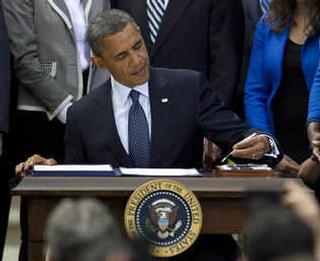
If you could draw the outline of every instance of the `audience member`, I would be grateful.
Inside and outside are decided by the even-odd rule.
[[[214,89],[208,87],[200,73],[187,70],[176,70],[153,68],[149,68],[149,57],[143,39],[135,22],[127,13],[117,10],[112,10],[101,14],[91,20],[87,34],[88,41],[95,55],[92,59],[99,68],[106,69],[112,74],[111,79],[93,91],[70,108],[68,112],[65,140],[65,163],[109,163],[114,166],[137,167],[200,167],[202,155],[202,140],[204,135],[228,150],[233,146],[233,155],[240,158],[251,159],[261,159],[271,148],[268,138],[264,135],[257,135],[245,138],[254,131],[247,128],[234,113],[225,107],[217,97]],[[200,250],[195,252],[195,257],[208,255],[208,251],[201,251],[201,249],[210,249],[210,257],[215,260],[234,260],[237,248],[229,235],[217,236],[216,245],[200,244]],[[280,160],[280,153],[274,161]],[[186,252],[186,258],[192,259]],[[20,169],[24,169],[24,165],[20,165]],[[32,163],[32,158],[27,163]],[[183,95],[180,94],[183,87]]]
[[[309,226],[291,210],[275,205],[266,207],[257,211],[252,216],[249,220],[249,223],[247,231],[247,249],[248,259],[251,261],[272,261],[278,258],[282,258],[290,256],[303,255],[314,257],[314,237],[313,232]]]
[[[116,223],[108,209],[98,201],[93,199],[65,199],[53,210],[48,219],[45,234],[45,238],[47,243],[46,256],[46,261],[107,261],[115,260],[122,261],[133,260],[133,253],[126,239],[123,238]]]
[[[9,129],[9,112],[10,90],[10,56],[7,36],[3,17],[2,6],[2,1],[0,1],[0,69],[0,196],[1,200],[0,209],[0,261],[2,258],[3,250],[5,242],[10,204],[10,200],[9,177],[8,158],[7,156],[6,145],[6,135]]]
[[[285,188],[287,192],[283,199],[283,203],[294,211],[312,230],[314,234],[315,242],[315,251],[318,261],[320,257],[320,211],[319,204],[316,199],[314,194],[311,190],[306,187],[301,186],[296,183],[288,180],[285,184]]]
[[[299,166],[310,154],[309,144],[305,126],[307,119],[312,119],[316,113],[315,109],[308,112],[309,93],[313,85],[318,85],[315,75],[319,62],[319,30],[318,17],[320,13],[320,2],[315,0],[291,1],[275,0],[271,2],[269,13],[258,22],[245,89],[245,109],[246,119],[250,127],[258,128],[268,133],[274,134],[282,146],[286,155],[282,163],[283,169],[298,173]],[[317,97],[310,95],[310,103],[314,102]]]
[[[36,152],[49,157],[53,157],[58,160],[63,160],[63,140],[67,110],[70,105],[92,89],[104,82],[109,77],[106,73],[98,70],[89,62],[90,50],[85,38],[87,24],[89,19],[109,6],[109,0],[84,1],[76,0],[47,1],[39,0],[3,0],[4,14],[9,38],[10,48],[13,55],[13,61],[14,71],[20,83],[18,94],[17,111],[14,121],[14,126],[15,157],[17,162]],[[21,206],[22,246],[20,260],[27,260],[26,231],[25,226],[27,213],[24,206],[24,199]]]
[[[256,208],[251,215],[249,222],[247,238],[247,244],[249,260],[253,261],[257,260],[261,261],[268,260],[272,261],[297,260],[319,260],[320,254],[320,209],[313,193],[310,189],[292,181],[286,181],[284,184],[285,193],[279,202],[275,203],[275,201],[270,199],[273,194],[268,194],[269,198],[269,202],[273,202],[273,204],[266,205],[262,208]]]

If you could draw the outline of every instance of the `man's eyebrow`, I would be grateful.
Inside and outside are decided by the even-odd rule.
[[[141,38],[139,39],[134,43],[133,47],[135,47],[140,44],[142,43],[142,39]]]
[[[116,58],[125,54],[126,54],[127,51],[122,51],[116,54],[115,55]]]

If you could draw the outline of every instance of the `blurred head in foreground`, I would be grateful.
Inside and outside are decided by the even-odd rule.
[[[45,233],[45,238],[47,242],[47,246],[46,261],[67,261],[71,260],[84,261],[110,261],[114,260],[123,261],[131,260],[132,253],[127,240],[122,237],[117,225],[110,212],[105,206],[98,201],[93,199],[65,199],[56,207],[49,217]]]
[[[249,225],[247,231],[247,250],[249,261],[302,260],[314,260],[314,235],[310,226],[308,225],[299,217],[292,210],[279,205],[270,206],[254,213],[253,213],[249,221]]]

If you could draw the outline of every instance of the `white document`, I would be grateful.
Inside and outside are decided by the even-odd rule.
[[[120,167],[120,172],[125,176],[148,176],[169,177],[196,177],[203,176],[194,168],[187,169],[159,168],[128,168]]]
[[[86,165],[80,165],[82,164],[76,165],[61,164],[55,165],[45,165],[37,164],[33,166],[33,170],[36,171],[113,171],[113,168],[108,164],[104,164]]]

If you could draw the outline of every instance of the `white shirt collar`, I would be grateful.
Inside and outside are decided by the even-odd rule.
[[[115,80],[113,76],[111,74],[111,79],[112,91],[114,95],[118,97],[118,101],[123,105],[127,102],[130,92],[133,89],[139,92],[139,93],[147,98],[149,98],[149,93],[148,82],[144,83],[145,84],[134,86],[133,88],[124,85]]]

